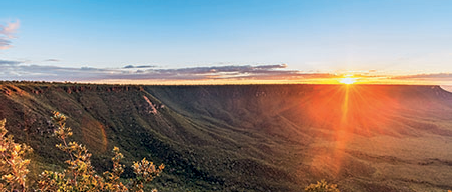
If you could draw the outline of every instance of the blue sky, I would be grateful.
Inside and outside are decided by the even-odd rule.
[[[153,66],[146,69],[132,71],[128,69],[126,73],[165,70],[208,68],[216,69],[227,66],[253,66],[258,70],[260,66],[285,66],[265,70],[294,74],[316,73],[325,74],[351,73],[370,76],[391,75],[405,76],[423,74],[439,74],[448,76],[452,70],[452,1],[410,1],[406,0],[370,1],[268,1],[261,0],[223,1],[82,1],[0,1],[0,30],[0,61],[3,71],[0,75],[3,79],[39,79],[46,75],[44,70],[38,74],[32,74],[37,67],[53,67],[66,70],[95,69],[124,73],[123,67],[128,65],[139,66]],[[84,80],[81,72],[74,80]],[[242,78],[247,75],[240,74]]]

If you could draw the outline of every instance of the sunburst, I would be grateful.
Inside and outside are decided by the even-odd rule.
[[[353,84],[357,82],[357,78],[352,76],[353,75],[347,75],[341,79],[340,80],[339,82],[344,84],[348,84],[347,85]]]

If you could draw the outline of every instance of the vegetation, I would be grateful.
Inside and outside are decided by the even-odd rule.
[[[0,167],[1,180],[0,187],[1,191],[4,191],[4,189],[9,189],[10,191],[19,190],[25,191],[27,188],[27,175],[30,171],[26,168],[30,163],[30,159],[25,159],[26,154],[32,151],[30,147],[24,144],[18,144],[14,142],[12,135],[8,135],[6,138],[7,130],[5,129],[6,119],[0,121],[0,138],[1,136],[0,145],[1,158]]]
[[[315,184],[311,184],[305,188],[305,191],[308,192],[340,192],[340,190],[338,189],[336,184],[329,184],[324,180],[320,180],[322,181],[319,181]]]
[[[72,136],[71,128],[66,127],[66,116],[58,112],[54,112],[53,121],[58,127],[53,134],[63,142],[55,146],[66,153],[71,157],[66,161],[68,168],[62,172],[46,171],[40,174],[39,187],[39,191],[115,191],[119,192],[126,191],[144,191],[144,184],[151,181],[163,171],[165,165],[161,164],[157,169],[153,163],[148,161],[144,158],[139,162],[135,162],[132,166],[136,175],[135,179],[131,179],[125,184],[122,183],[120,176],[124,171],[124,165],[120,164],[120,160],[125,156],[119,152],[119,148],[114,147],[113,151],[115,155],[112,159],[113,167],[111,171],[104,172],[102,176],[97,175],[92,166],[90,160],[91,155],[84,146],[73,141],[68,142],[68,138]],[[11,134],[5,137],[8,131],[5,127],[6,118],[0,122],[0,131],[1,141],[0,150],[2,154],[2,158],[0,172],[3,176],[0,185],[1,191],[28,191],[27,180],[26,178],[29,171],[27,167],[30,163],[30,159],[25,159],[25,155],[33,150],[30,147],[24,144],[15,143]],[[308,192],[339,192],[336,185],[328,184],[323,180],[315,184],[310,185],[304,189]],[[153,192],[158,190],[152,189]]]
[[[41,174],[38,182],[40,191],[119,191],[137,191],[142,192],[145,188],[145,184],[151,181],[156,177],[160,175],[164,168],[163,164],[157,167],[153,163],[148,161],[144,158],[139,162],[134,162],[132,167],[136,176],[124,184],[121,180],[120,176],[124,171],[124,166],[119,162],[123,157],[118,148],[114,147],[113,151],[116,155],[112,158],[113,164],[113,170],[104,172],[102,176],[95,172],[90,160],[91,155],[86,148],[86,147],[74,141],[69,141],[68,138],[73,134],[70,127],[66,127],[66,117],[58,112],[55,112],[52,119],[57,126],[53,134],[63,142],[55,146],[69,155],[70,159],[66,161],[69,167],[62,172],[45,171]],[[19,144],[15,143],[11,135],[5,136],[7,132],[5,126],[6,120],[2,120],[0,124],[0,134],[2,140],[1,147],[2,158],[1,165],[2,181],[0,188],[3,191],[28,191],[26,176],[29,171],[26,166],[30,164],[30,159],[24,159],[24,155],[32,149],[24,144]],[[158,191],[154,189],[151,191]]]
[[[71,157],[67,154],[55,149],[55,144],[60,143],[56,137],[49,137],[55,128],[47,116],[53,111],[59,111],[68,116],[67,125],[71,125],[73,136],[69,138],[82,144],[91,154],[90,163],[100,175],[113,167],[110,158],[116,155],[110,150],[118,145],[124,157],[120,162],[125,166],[121,181],[126,184],[129,178],[135,177],[132,166],[134,161],[140,162],[143,157],[159,165],[165,163],[165,171],[150,184],[149,188],[157,188],[160,192],[173,191],[282,191],[295,192],[303,191],[308,184],[323,179],[337,184],[343,191],[446,191],[451,188],[452,173],[450,163],[452,118],[446,114],[452,114],[452,95],[431,86],[352,86],[360,92],[351,92],[348,113],[352,127],[345,124],[338,128],[336,123],[341,123],[342,97],[343,91],[340,86],[314,85],[274,85],[212,86],[156,86],[138,85],[113,85],[58,83],[14,83],[6,81],[0,84],[0,119],[7,118],[8,134],[12,134],[17,143],[25,143],[35,151],[27,158],[33,160],[27,168],[31,171],[27,176],[28,182],[38,181],[40,173],[46,170],[62,172],[67,166],[64,161]],[[154,111],[144,96],[157,108],[157,114],[149,111]],[[342,143],[339,139],[350,139]]]

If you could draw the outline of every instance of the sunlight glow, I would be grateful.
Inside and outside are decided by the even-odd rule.
[[[341,83],[349,85],[350,84],[354,84],[357,80],[358,79],[351,76],[352,75],[348,75],[346,76],[339,81]]]

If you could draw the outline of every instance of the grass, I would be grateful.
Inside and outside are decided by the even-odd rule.
[[[85,144],[93,155],[93,164],[100,172],[109,168],[112,146],[119,146],[128,161],[127,166],[143,157],[166,165],[163,175],[156,180],[154,185],[161,191],[301,191],[310,183],[325,179],[330,183],[337,183],[341,191],[444,191],[452,188],[452,168],[449,164],[452,160],[451,144],[452,108],[452,95],[433,86],[355,85],[348,98],[348,104],[344,105],[346,91],[342,85],[250,85],[206,86],[159,86],[71,84],[59,83],[1,82],[0,106],[4,106],[0,112],[0,118],[8,118],[7,127],[19,142],[25,142],[35,149],[34,174],[44,169],[61,167],[64,158],[54,147],[56,142],[47,132],[53,128],[47,122],[52,111],[59,111],[69,117],[68,125],[74,129],[74,139]],[[149,113],[150,107],[144,96],[157,106],[157,114]],[[131,170],[126,170],[125,176],[130,175]],[[344,107],[348,109],[344,117]]]

